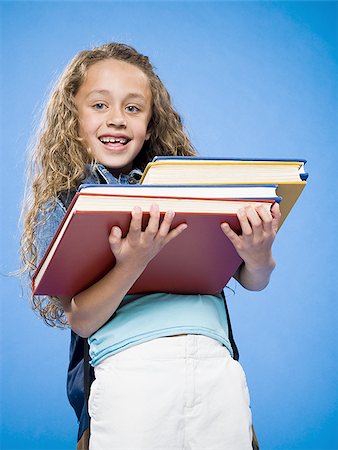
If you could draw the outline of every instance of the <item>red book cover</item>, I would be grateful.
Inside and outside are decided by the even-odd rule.
[[[181,223],[188,223],[188,228],[164,247],[150,263],[128,293],[141,293],[160,292],[213,294],[221,291],[238,268],[242,261],[231,243],[225,236],[220,227],[221,222],[227,221],[236,232],[240,229],[237,216],[217,213],[176,213],[173,227]],[[122,228],[125,236],[128,230],[131,217],[130,212],[102,212],[74,211],[52,257],[45,257],[40,264],[33,279],[33,291],[35,295],[64,296],[72,296],[85,289],[97,281],[114,266],[115,259],[110,249],[108,238],[112,226],[116,225]],[[144,227],[149,216],[144,212]],[[49,252],[57,238],[56,236],[49,247]],[[47,266],[44,261],[49,259]]]

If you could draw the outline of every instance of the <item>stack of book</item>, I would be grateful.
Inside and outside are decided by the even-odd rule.
[[[38,295],[61,296],[73,296],[96,282],[115,265],[115,260],[107,240],[112,226],[120,226],[125,236],[129,228],[132,208],[137,205],[144,211],[143,228],[147,224],[151,204],[158,203],[162,217],[168,209],[176,212],[172,227],[187,222],[188,228],[164,247],[150,263],[128,293],[141,293],[160,292],[214,294],[221,291],[239,267],[242,261],[231,243],[221,230],[220,224],[227,221],[235,232],[241,232],[236,213],[241,208],[249,204],[255,207],[262,204],[269,210],[274,202],[280,202],[282,216],[280,226],[284,221],[306,185],[305,160],[255,160],[185,157],[156,157],[146,168],[139,185],[81,185],[33,277],[33,294]]]

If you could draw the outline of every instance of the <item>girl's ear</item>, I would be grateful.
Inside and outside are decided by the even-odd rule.
[[[150,138],[152,131],[151,123],[149,123],[147,129],[147,131],[145,137],[145,141],[148,141]]]

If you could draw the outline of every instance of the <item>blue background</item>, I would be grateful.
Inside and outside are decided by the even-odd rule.
[[[278,235],[273,249],[278,266],[267,289],[259,293],[250,293],[237,286],[229,301],[235,334],[251,392],[253,415],[262,450],[338,449],[337,426],[337,208],[336,204],[337,152],[337,2],[74,2],[1,2],[1,275],[1,377],[2,449],[70,449],[75,447],[76,420],[66,398],[65,387],[69,332],[47,328],[31,311],[26,298],[21,298],[19,279],[5,275],[18,268],[19,215],[24,185],[25,150],[38,120],[42,104],[55,78],[78,50],[109,41],[127,42],[150,56],[169,91],[194,144],[202,155],[250,157],[305,157],[310,175],[308,185]]]

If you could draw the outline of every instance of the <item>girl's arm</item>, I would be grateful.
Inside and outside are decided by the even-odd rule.
[[[88,337],[109,320],[131,287],[142,273],[148,264],[165,245],[180,234],[188,225],[182,224],[170,231],[170,227],[174,216],[174,212],[167,212],[160,225],[160,213],[157,205],[152,205],[148,224],[145,231],[141,231],[142,211],[138,206],[133,209],[129,232],[123,239],[121,229],[117,227],[112,228],[109,238],[111,249],[116,259],[116,265],[105,276],[96,283],[71,299],[67,298],[60,299],[69,323],[74,332],[83,337]]]
[[[242,229],[242,235],[237,235],[226,222],[221,225],[223,231],[233,244],[239,255],[243,259],[243,263],[234,276],[242,286],[249,290],[258,291],[263,289],[268,285],[271,273],[275,267],[275,262],[272,255],[272,245],[278,229],[278,224],[281,216],[279,206],[276,202],[269,213],[262,205],[255,209],[251,206],[246,207],[238,211],[237,215]]]

